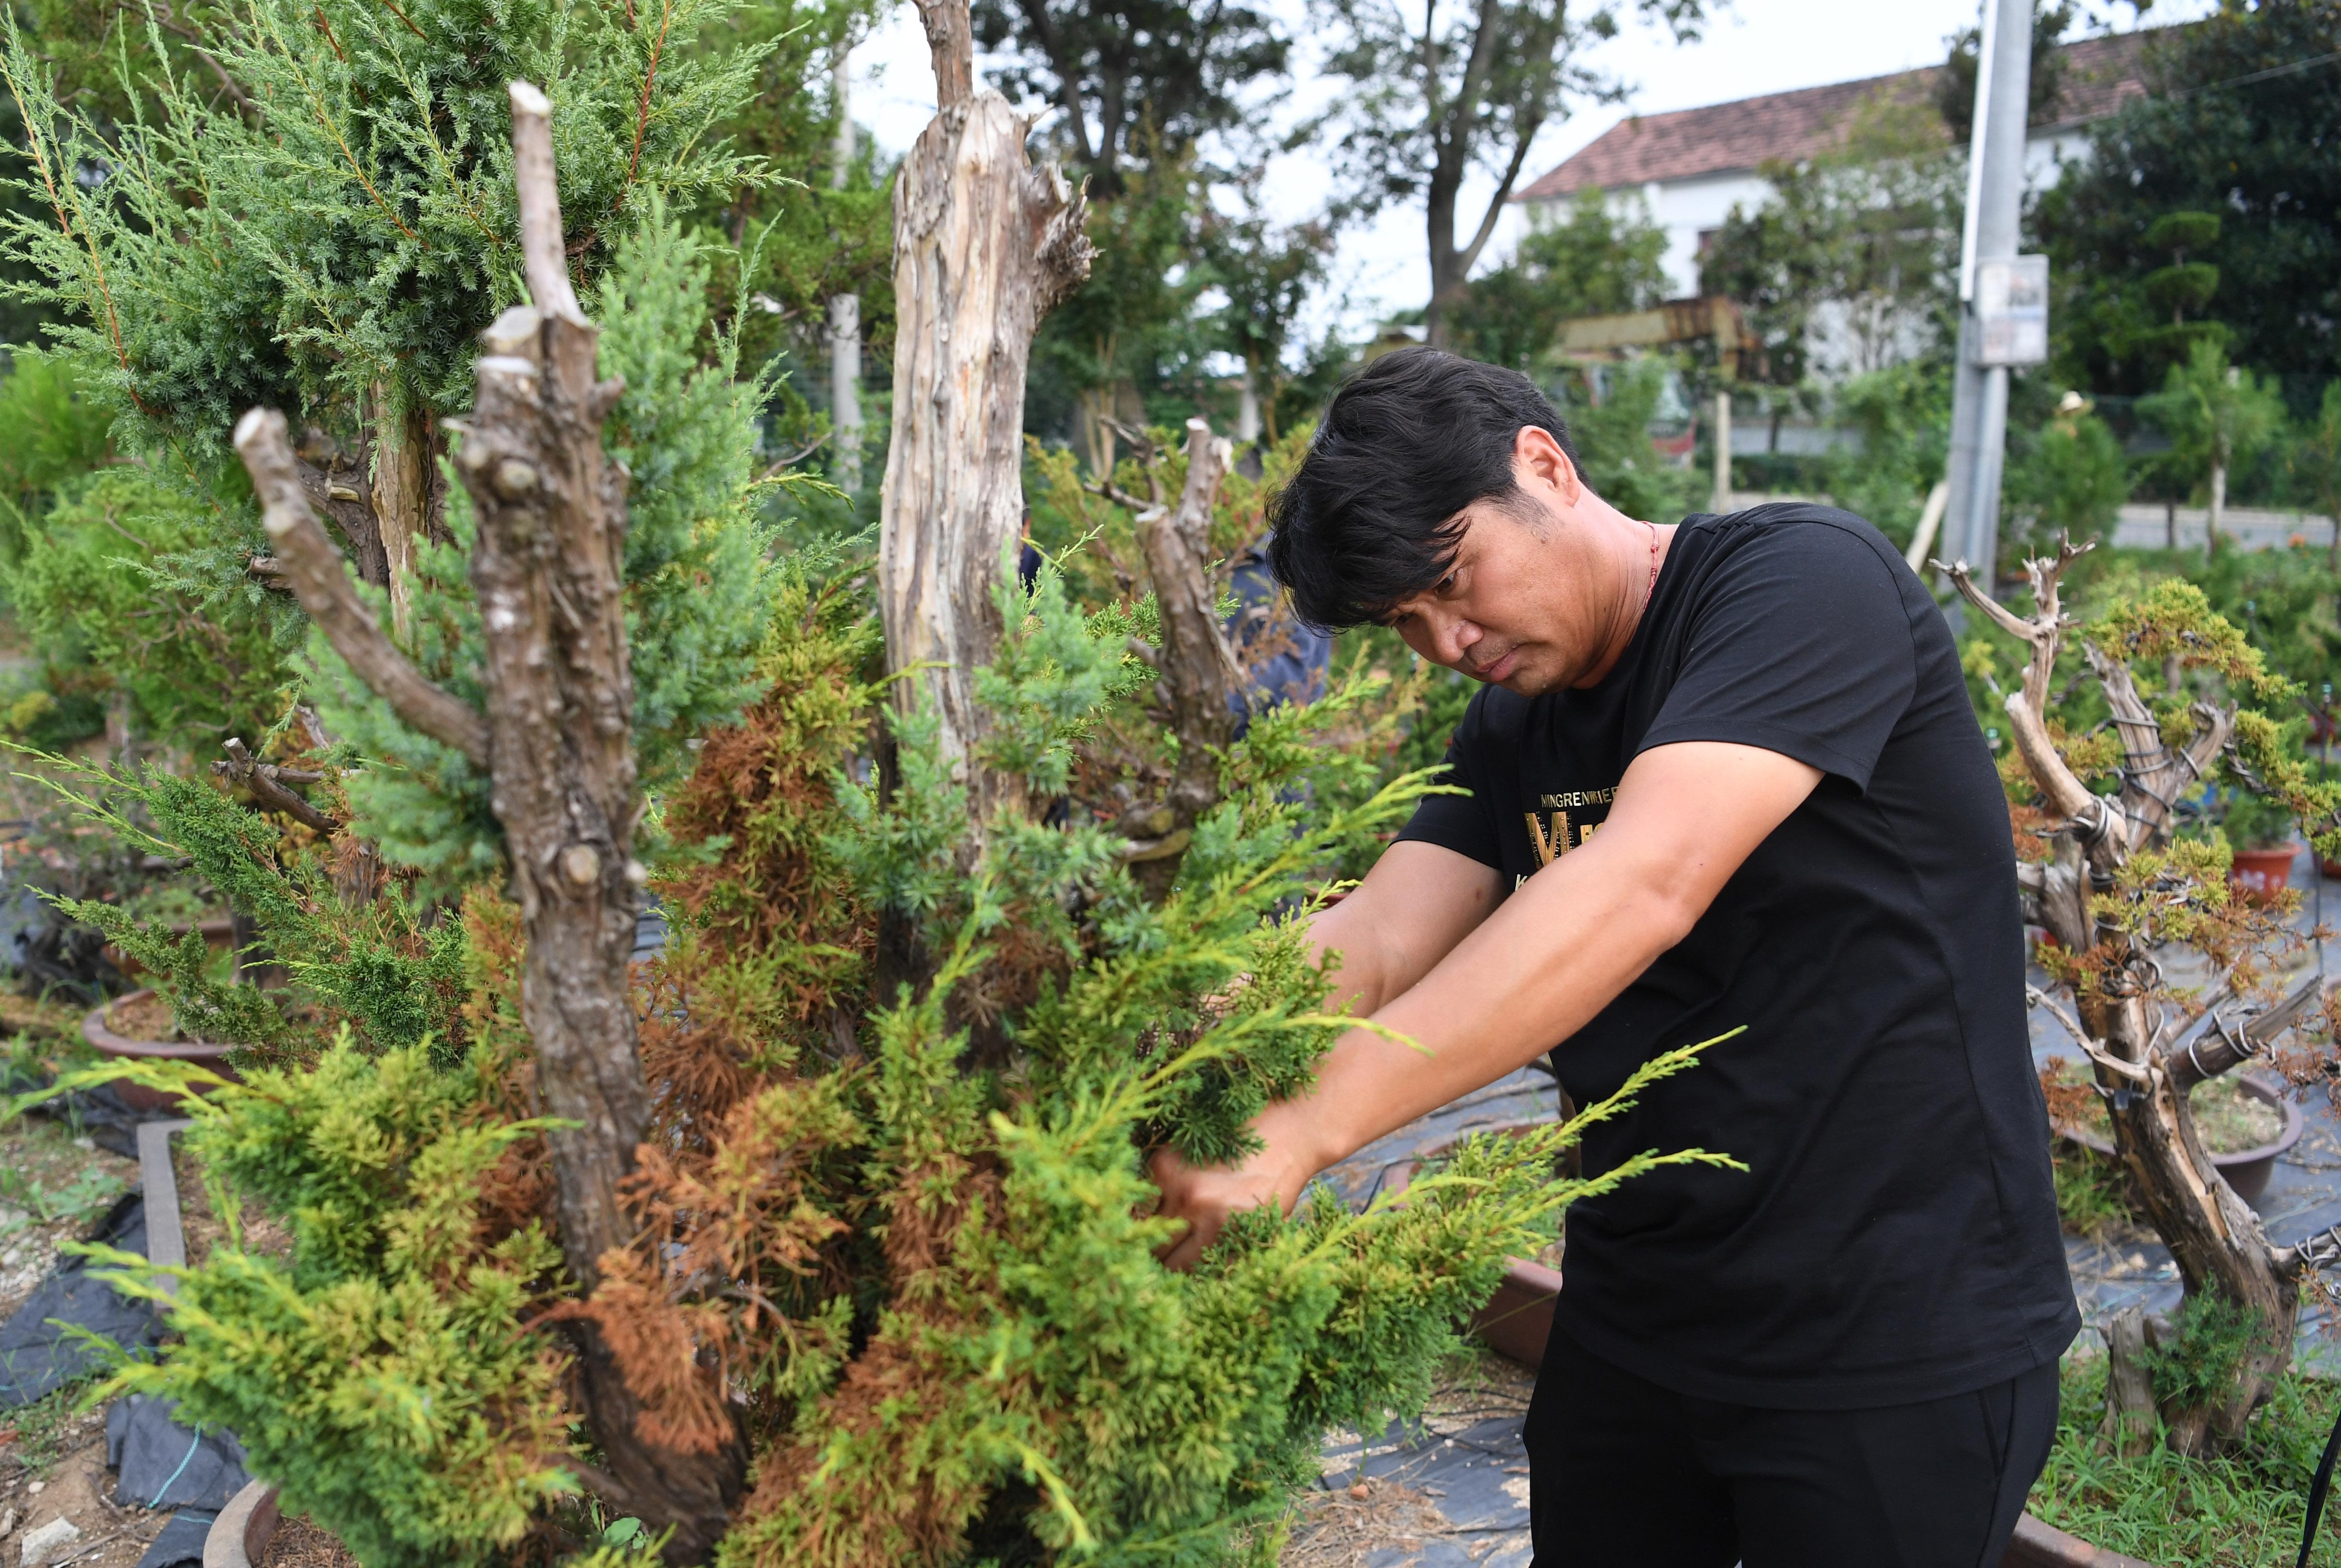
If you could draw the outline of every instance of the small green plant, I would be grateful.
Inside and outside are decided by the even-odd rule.
[[[2127,1202],[2117,1168],[2094,1153],[2060,1141],[2052,1146],[2052,1171],[2060,1221],[2067,1233],[2095,1241],[2119,1227],[2137,1223],[2137,1217]]]
[[[2286,847],[2291,843],[2296,821],[2294,814],[2281,802],[2242,787],[2230,792],[2219,825],[2221,834],[2233,850],[2262,850]]]
[[[2165,1408],[2190,1406],[2208,1400],[2231,1384],[2261,1330],[2258,1315],[2251,1310],[2210,1294],[2198,1293],[2188,1295],[2171,1323],[2172,1333],[2147,1345],[2139,1358],[2151,1377],[2157,1404]]]

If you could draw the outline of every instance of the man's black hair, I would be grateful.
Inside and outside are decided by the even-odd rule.
[[[1270,504],[1269,562],[1305,622],[1330,630],[1380,620],[1393,604],[1433,587],[1450,569],[1460,543],[1457,516],[1475,502],[1514,496],[1513,454],[1519,431],[1531,425],[1546,429],[1575,464],[1578,455],[1559,414],[1527,376],[1430,348],[1412,347],[1383,355],[1348,380],[1334,395],[1300,468]]]

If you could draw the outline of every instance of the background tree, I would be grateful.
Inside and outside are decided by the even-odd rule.
[[[1539,135],[1581,102],[1615,102],[1623,88],[1581,58],[1588,47],[1615,35],[1623,0],[1603,0],[1573,9],[1568,0],[1462,0],[1444,14],[1434,3],[1417,13],[1386,0],[1317,0],[1311,11],[1330,32],[1325,71],[1349,82],[1343,102],[1325,117],[1339,132],[1334,152],[1352,205],[1366,210],[1418,199],[1424,204],[1430,286],[1425,321],[1432,345],[1450,346],[1449,315],[1491,236]],[[1706,15],[1706,0],[1633,0],[1631,14],[1664,24],[1679,42],[1695,39]],[[1460,211],[1462,183],[1476,169],[1494,175],[1495,187],[1476,220]]]
[[[1858,375],[1917,355],[1947,354],[1952,335],[1948,282],[1957,255],[1963,166],[1932,106],[1873,98],[1851,110],[1834,148],[1804,163],[1765,166],[1773,194],[1752,214],[1735,205],[1701,263],[1702,288],[1739,301],[1762,345],[1762,358],[1750,378],[1790,387],[1821,374]]]
[[[1616,212],[1602,193],[1588,192],[1573,204],[1564,218],[1530,229],[1504,264],[1475,278],[1448,309],[1448,327],[1454,350],[1488,363],[1529,372],[1552,349],[1562,323],[1579,317],[1646,309],[1666,297],[1669,285],[1662,264],[1667,236],[1639,204]]]
[[[2328,550],[2328,562],[2333,570],[2341,571],[2341,380],[2326,385],[2316,418],[2303,429],[2288,457],[2293,470],[2333,524]]]
[[[2229,477],[2236,466],[2254,457],[2283,433],[2284,409],[2274,386],[2240,366],[2231,365],[2216,342],[2197,340],[2185,361],[2169,366],[2162,391],[2137,402],[2138,414],[2163,432],[2171,444],[2163,465],[2185,483],[2203,484],[2209,494],[2207,553],[2217,553]]]
[[[1188,5],[1159,0],[1098,5],[1070,0],[981,0],[973,11],[977,40],[982,47],[1008,56],[992,73],[1003,90],[1041,99],[1061,111],[1050,133],[1077,172],[1090,178],[1091,197],[1101,206],[1120,200],[1131,169],[1190,155],[1208,135],[1249,130],[1265,106],[1254,85],[1286,72],[1290,43],[1269,12],[1223,0]]]
[[[1329,218],[1280,225],[1264,210],[1255,178],[1240,186],[1243,205],[1235,216],[1208,207],[1200,215],[1199,255],[1207,288],[1217,291],[1221,302],[1209,317],[1215,344],[1242,365],[1235,432],[1240,441],[1278,443],[1280,427],[1279,406],[1290,375],[1287,365],[1296,318],[1312,289],[1324,281],[1336,230]]]
[[[2292,0],[2291,4],[2222,6],[2207,20],[2156,33],[2142,54],[2147,90],[2089,129],[2090,155],[2040,196],[2029,221],[2059,289],[2051,315],[2055,375],[2066,384],[2123,395],[2156,391],[2167,366],[2192,352],[2192,333],[2168,334],[2176,305],[2224,325],[2233,356],[2274,376],[2296,414],[2312,409],[2341,345],[2341,242],[2328,215],[2341,205],[2341,105],[2333,55],[2341,49],[2341,5],[2332,0]],[[2207,265],[2201,245],[2179,246],[2165,221],[2180,213],[2216,214],[2218,225],[2214,291],[2199,298],[2167,268]]]

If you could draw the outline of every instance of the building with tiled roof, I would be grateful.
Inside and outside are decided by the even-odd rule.
[[[1928,67],[1859,80],[1753,97],[1705,107],[1627,118],[1516,195],[1532,221],[1590,190],[1641,199],[1670,239],[1664,264],[1679,295],[1697,294],[1698,255],[1735,205],[1753,212],[1771,193],[1760,172],[1766,165],[1798,162],[1828,152],[1843,137],[1858,107],[1875,100],[1919,105],[1932,104],[1942,67]],[[2032,127],[2027,150],[2027,180],[2036,186],[2052,184],[2061,165],[2085,151],[2084,126],[2146,91],[2138,66],[2149,33],[2142,31],[2080,40],[2060,46],[2065,70],[2057,102],[2045,121]]]

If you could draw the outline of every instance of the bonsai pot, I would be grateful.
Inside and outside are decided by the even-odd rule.
[[[1468,1328],[1498,1353],[1531,1369],[1539,1368],[1551,1330],[1555,1301],[1562,1286],[1561,1272],[1529,1259],[1511,1258],[1495,1294],[1470,1315]],[[1386,1189],[1393,1193],[1402,1193],[1422,1164],[1443,1156],[1452,1149],[1452,1144],[1429,1151],[1396,1170]],[[1471,1132],[1518,1133],[1544,1124],[1519,1123],[1475,1129]]]
[[[2305,1124],[2299,1109],[2276,1088],[2254,1076],[2245,1075],[2237,1079],[2246,1094],[2281,1111],[2285,1125],[2274,1140],[2256,1148],[2212,1155],[2214,1164],[2241,1199],[2254,1203],[2266,1190],[2276,1161],[2301,1139]],[[2063,1136],[2100,1156],[2110,1160],[2116,1153],[2110,1141],[2086,1128],[2065,1133]]]
[[[202,1568],[252,1568],[262,1561],[281,1521],[276,1491],[263,1482],[254,1481],[235,1494],[217,1516],[206,1533]]]
[[[142,988],[92,1010],[82,1021],[82,1033],[89,1044],[104,1055],[126,1060],[189,1060],[226,1076],[235,1076],[227,1064],[229,1045],[197,1042],[175,1042],[137,1038],[116,1033],[109,1020],[115,1009],[134,1007],[154,1001],[155,994],[151,988]],[[180,1095],[125,1080],[115,1080],[112,1087],[124,1103],[137,1111],[166,1111],[179,1104]]]
[[[2001,1568],[2152,1568],[2140,1560],[2087,1543],[2026,1513],[2020,1518],[2017,1531],[2002,1561]]]
[[[2234,852],[2228,884],[2250,902],[2265,904],[2271,903],[2289,884],[2290,870],[2296,850],[2290,844],[2274,848],[2242,849]]]

